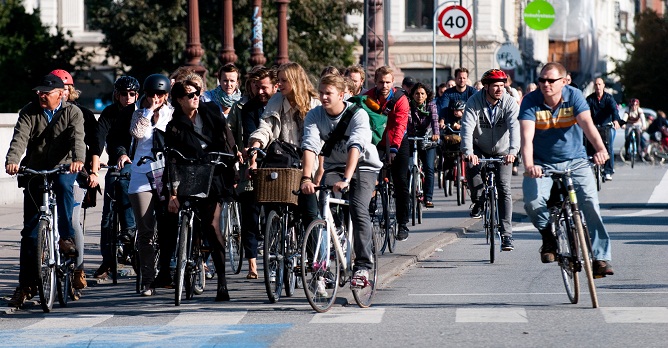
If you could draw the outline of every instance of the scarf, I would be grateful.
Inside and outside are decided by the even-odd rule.
[[[232,94],[227,94],[225,91],[224,92],[219,84],[212,92],[212,96],[214,101],[222,106],[226,108],[230,108],[233,104],[241,99],[241,94],[238,89]]]

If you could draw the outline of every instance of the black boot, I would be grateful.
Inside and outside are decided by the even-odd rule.
[[[218,274],[218,279],[217,294],[215,300],[216,302],[229,301],[230,301],[230,298],[228,290],[225,281],[221,281],[221,279],[225,280],[225,275],[223,274]]]
[[[550,263],[555,261],[557,248],[556,240],[552,232],[550,227],[546,227],[546,228],[539,231],[541,235],[543,244],[540,251],[541,255],[541,261],[544,263]]]

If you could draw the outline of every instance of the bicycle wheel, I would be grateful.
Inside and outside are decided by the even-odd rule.
[[[453,175],[453,179],[456,189],[457,201],[457,205],[460,206],[464,204],[463,197],[463,192],[464,190],[463,185],[463,181],[461,169],[461,161],[460,157],[455,159],[455,169]]]
[[[416,184],[416,188],[418,199],[416,200],[417,206],[417,220],[418,224],[422,224],[423,212],[423,206],[425,202],[424,199],[423,183],[424,177],[422,173],[420,171],[420,173],[417,177]]]
[[[298,262],[297,257],[299,252],[297,242],[296,228],[292,226],[287,231],[284,242],[284,277],[285,297],[292,297],[295,291],[297,280],[297,276],[295,273],[295,268]],[[289,221],[288,226],[292,225],[291,221]]]
[[[305,295],[309,303],[314,310],[321,313],[328,311],[334,303],[338,289],[338,282],[340,266],[338,254],[333,250],[326,222],[323,220],[315,220],[309,226],[305,234],[301,257],[302,261],[301,275],[304,286]]]
[[[201,275],[204,279],[203,275],[204,273],[202,269],[203,262],[203,258],[199,246],[201,243],[193,238],[190,255],[191,255],[191,260],[188,260],[186,265],[185,280],[184,288],[185,290],[186,300],[192,299],[194,295],[198,292],[203,293],[201,292],[197,290],[198,284],[200,281],[200,277]]]
[[[64,284],[65,280],[65,277],[59,274],[56,278],[56,283],[57,297],[60,307],[66,307],[68,299],[67,296],[66,288]]]
[[[497,209],[496,204],[496,200],[493,193],[491,189],[488,195],[486,204],[488,209],[487,208],[486,217],[488,214],[488,219],[486,227],[489,239],[490,251],[490,263],[495,263],[495,246],[497,230],[496,211]]]
[[[118,256],[118,241],[120,230],[120,226],[118,217],[117,213],[113,213],[112,227],[113,226],[111,239],[109,244],[110,248],[109,256],[112,257],[110,271],[113,284],[116,285],[118,282],[118,271],[119,267]],[[113,203],[112,204],[112,210],[113,208]]]
[[[634,168],[635,161],[637,153],[637,149],[636,138],[634,137],[632,137],[632,139],[631,143],[629,147],[629,155],[631,162],[631,168]]]
[[[361,288],[355,288],[352,290],[353,296],[355,300],[359,307],[364,308],[368,308],[371,304],[376,291],[376,286],[378,278],[377,248],[375,241],[372,241],[372,252],[371,256],[372,260],[372,266],[369,270],[369,275],[368,284]]]
[[[186,274],[187,256],[188,239],[190,235],[190,217],[187,213],[183,213],[179,225],[179,231],[175,275],[175,306],[180,306],[182,300],[182,296],[184,288],[184,282]]]
[[[40,220],[38,226],[36,261],[37,271],[38,277],[37,281],[41,307],[45,313],[50,312],[53,306],[56,294],[56,275],[54,261],[57,252],[53,238],[53,233],[51,230],[49,221]]]
[[[417,207],[419,204],[417,193],[417,182],[418,178],[417,171],[417,167],[413,165],[413,170],[412,170],[409,178],[410,188],[410,198],[409,196],[410,202],[410,206],[411,220],[412,226],[416,226],[417,214]]]
[[[228,230],[225,234],[227,243],[226,248],[228,252],[229,262],[232,270],[234,274],[239,274],[241,271],[243,260],[243,251],[241,239],[241,229],[238,202],[226,203],[227,209],[227,217],[228,217],[226,225]]]
[[[587,278],[590,295],[593,308],[598,308],[599,305],[594,280],[592,263],[590,255],[590,251],[588,245],[587,239],[590,236],[585,235],[582,218],[578,211],[573,213],[573,220],[582,253],[582,259],[585,267],[584,267]]]
[[[579,301],[580,290],[579,277],[579,272],[582,266],[579,264],[580,256],[579,243],[572,226],[575,226],[569,221],[570,212],[570,208],[566,207],[562,212],[560,217],[556,214],[558,221],[553,222],[555,236],[557,241],[557,260],[559,264],[563,281],[567,295],[572,304],[577,304]]]
[[[376,207],[375,211],[372,214],[372,221],[373,235],[375,239],[376,244],[379,248],[379,252],[383,255],[386,245],[386,237],[385,220],[384,218],[385,210],[383,201],[387,198],[383,198],[384,194],[384,189],[379,185],[377,188],[375,196],[372,199],[372,206]]]
[[[598,190],[599,192],[602,188],[603,176],[601,170],[601,166],[599,165],[595,165],[594,168],[594,174],[596,181],[597,192]]]
[[[386,228],[386,235],[387,247],[390,253],[393,253],[396,248],[396,235],[397,231],[396,208],[396,204],[393,189],[391,185],[387,185],[387,214],[385,215],[386,223],[385,230]]]
[[[264,240],[263,260],[264,262],[264,277],[266,290],[270,303],[275,303],[280,299],[283,285],[284,269],[284,262],[283,247],[281,235],[283,229],[282,218],[276,211],[272,210],[267,216]]]

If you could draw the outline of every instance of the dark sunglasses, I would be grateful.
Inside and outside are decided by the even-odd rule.
[[[135,97],[137,96],[137,92],[131,91],[120,91],[119,94],[120,96],[129,97]]]
[[[194,92],[188,93],[184,96],[188,97],[188,99],[192,99],[196,96],[199,97],[200,95],[200,91],[196,91]]]
[[[154,92],[156,91],[149,91],[151,92],[146,92],[146,95],[150,98],[151,98],[157,95],[158,96],[163,96],[167,94],[168,93],[164,91],[160,91]]]
[[[553,84],[558,81],[564,78],[562,77],[555,79],[550,79],[539,77],[538,79],[539,83],[544,83],[549,82],[547,83]]]

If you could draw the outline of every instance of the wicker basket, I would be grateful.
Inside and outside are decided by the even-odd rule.
[[[212,181],[215,166],[211,164],[168,164],[169,176],[172,186],[176,188],[178,196],[187,196],[191,197],[204,198],[208,197]]]
[[[283,203],[296,205],[298,196],[292,193],[293,189],[298,191],[302,174],[302,170],[291,168],[263,168],[257,170],[257,174],[253,177],[253,185],[258,203]]]

